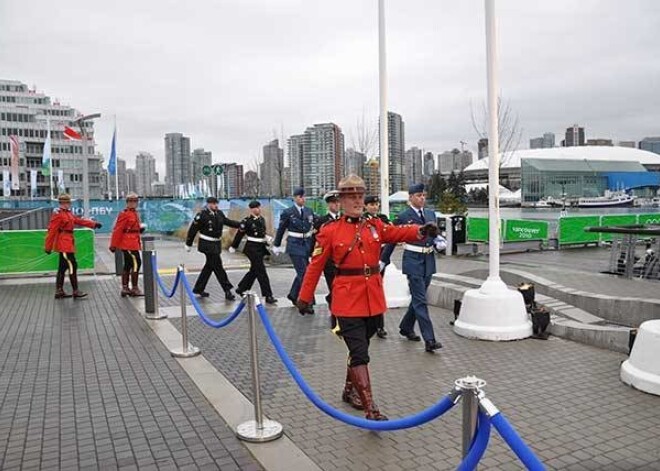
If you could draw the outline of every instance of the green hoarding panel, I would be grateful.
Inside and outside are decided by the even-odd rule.
[[[638,217],[638,224],[651,225],[660,225],[660,214],[656,213],[657,214],[639,214]]]
[[[489,238],[489,218],[471,217],[467,217],[467,240],[474,242],[488,242]]]
[[[504,233],[504,242],[514,242],[540,240],[546,241],[548,238],[548,221],[530,220],[521,220],[511,219],[504,221],[505,228]]]
[[[568,216],[559,219],[559,245],[565,245],[576,244],[597,243],[600,239],[600,233],[585,232],[584,228],[600,225],[600,216]]]
[[[633,225],[637,224],[637,215],[632,214],[630,215],[605,215],[601,217],[600,225],[605,226]],[[611,241],[614,236],[610,233],[601,233],[601,241]]]
[[[47,256],[44,251],[44,245],[46,234],[46,230],[16,230],[14,231],[0,231],[0,270],[0,274],[19,273],[40,273],[57,271],[60,256],[56,253]],[[74,234],[76,247],[76,258],[79,269],[94,269],[94,231],[90,229],[76,229]]]

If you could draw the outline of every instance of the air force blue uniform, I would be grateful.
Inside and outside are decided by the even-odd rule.
[[[412,246],[413,249],[418,247],[420,251],[404,250],[402,261],[402,272],[407,276],[412,299],[407,311],[399,325],[400,331],[405,334],[413,334],[415,321],[418,321],[423,340],[428,341],[435,341],[433,326],[429,314],[426,299],[426,293],[436,269],[434,249],[434,239],[428,237],[417,242],[407,243],[406,246]],[[429,222],[435,222],[435,212],[428,209],[422,209],[423,219],[419,211],[411,206],[399,214],[393,222],[395,225],[408,224],[417,224],[422,225]],[[385,264],[389,264],[391,255],[395,247],[395,244],[388,244],[383,251],[381,259]]]
[[[281,212],[279,225],[274,242],[274,246],[280,247],[285,231],[289,232],[286,248],[286,253],[290,256],[296,272],[296,276],[291,287],[288,298],[293,300],[297,300],[302,280],[308,264],[312,249],[312,242],[313,228],[315,216],[312,210],[306,207],[301,208],[295,205]]]

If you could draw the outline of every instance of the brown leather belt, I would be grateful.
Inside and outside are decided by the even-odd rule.
[[[59,229],[59,232],[70,233],[74,233],[74,231],[72,230]]]
[[[365,266],[362,268],[337,268],[336,276],[372,276],[380,273],[380,268],[378,264],[374,266]]]
[[[140,232],[139,228],[138,230],[132,229],[127,229],[123,231],[125,232],[123,233],[138,233]]]

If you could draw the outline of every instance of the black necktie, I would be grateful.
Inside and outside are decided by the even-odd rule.
[[[425,220],[424,214],[422,209],[419,210],[419,215],[421,219],[423,225],[426,221]]]

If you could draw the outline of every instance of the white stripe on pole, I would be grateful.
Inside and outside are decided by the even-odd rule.
[[[389,216],[389,160],[388,137],[387,93],[386,60],[385,12],[385,7],[384,0],[378,0],[379,34],[379,75],[380,109],[379,131],[380,143],[380,157],[379,166],[381,177],[380,185],[381,203],[381,209],[382,213]]]
[[[498,97],[499,92],[498,53],[498,39],[494,0],[485,0],[486,35],[487,49],[487,69],[489,128],[488,136],[489,142],[489,277],[499,278],[500,250],[500,241],[499,184],[499,160]]]

